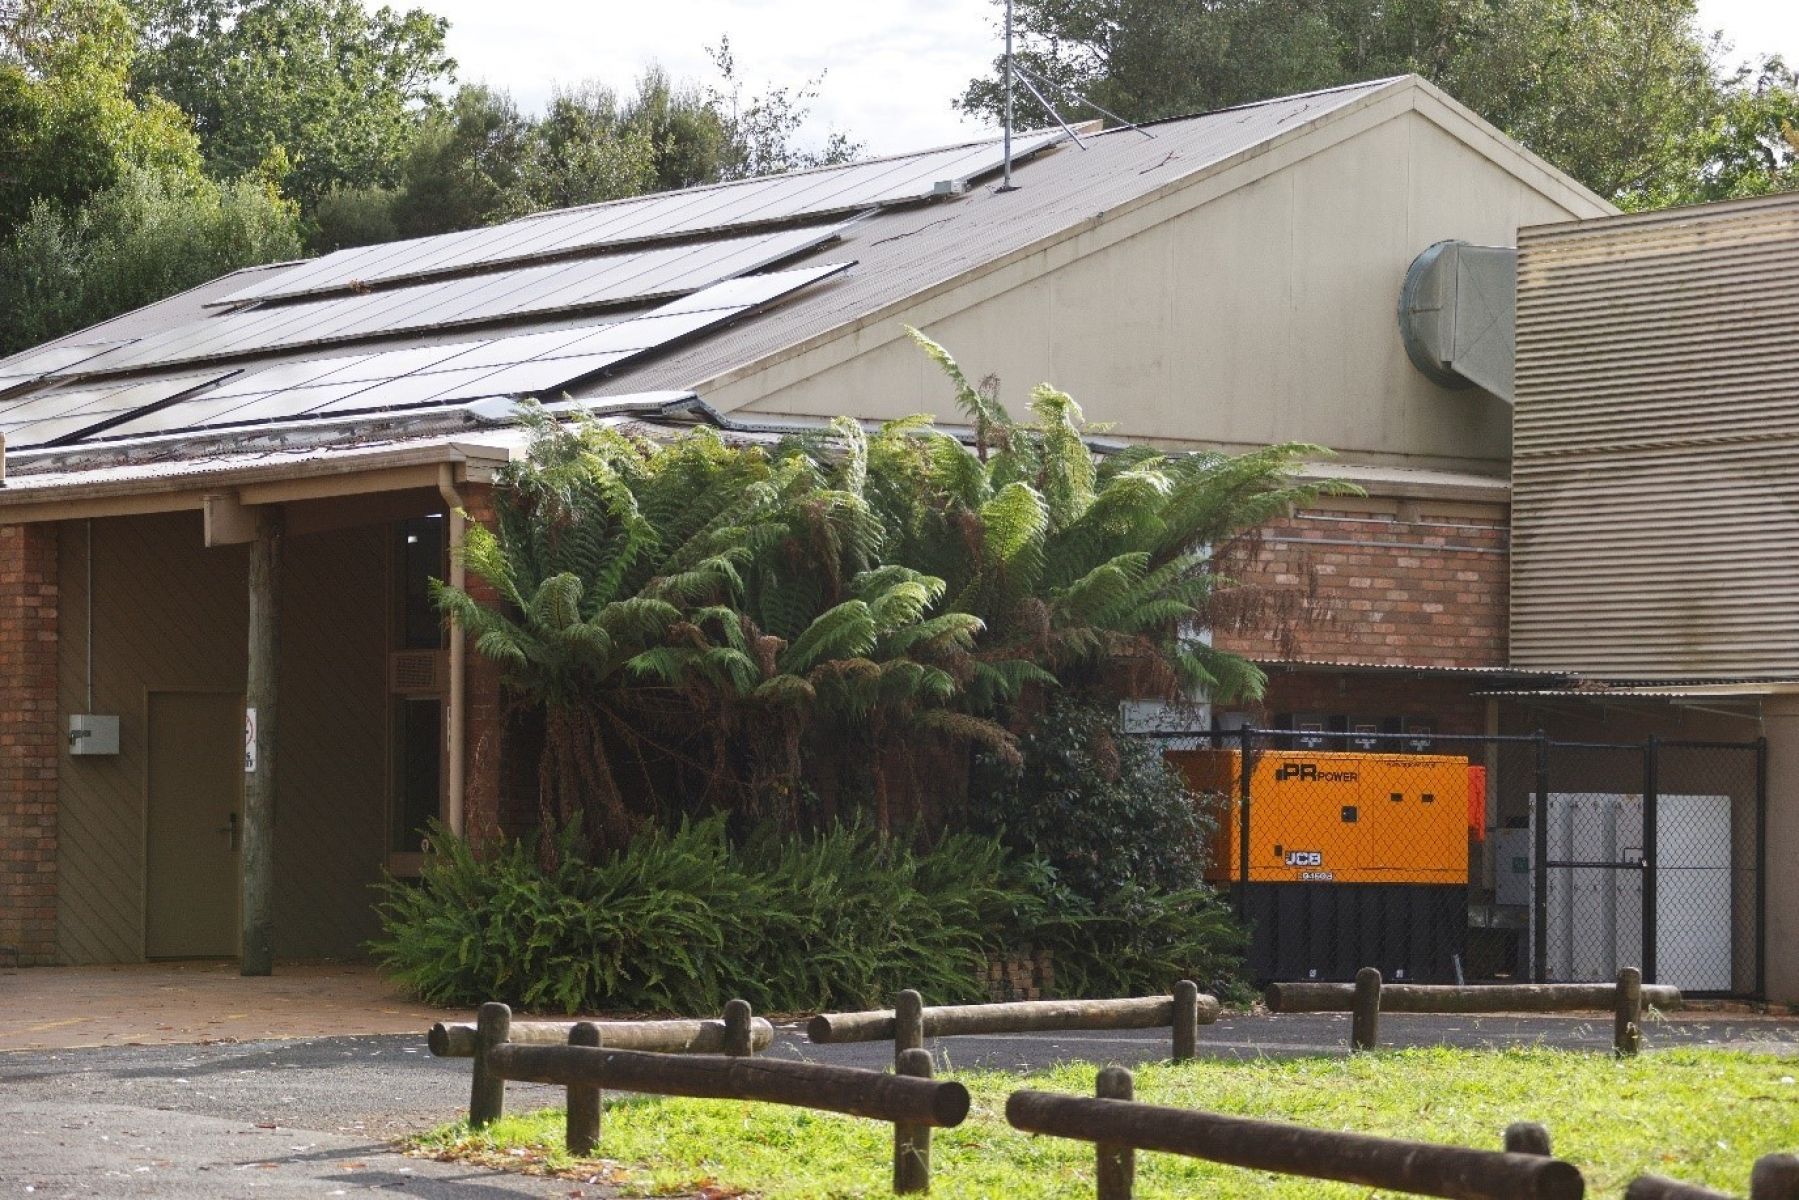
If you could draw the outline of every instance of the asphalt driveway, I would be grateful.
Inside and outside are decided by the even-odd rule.
[[[391,1138],[454,1118],[467,1099],[468,1062],[433,1059],[425,1048],[421,1034],[307,1038],[257,1042],[109,1047],[0,1053],[0,1197],[321,1197],[366,1192],[486,1200],[503,1197],[605,1197],[601,1187],[497,1173],[399,1156],[389,1148]],[[1133,1064],[1166,1057],[1167,1039],[1151,1031],[957,1038],[933,1044],[940,1063],[950,1069],[1022,1069],[1076,1059]],[[1383,1042],[1396,1045],[1446,1044],[1468,1046],[1540,1044],[1606,1050],[1610,1020],[1557,1017],[1440,1017],[1389,1015],[1382,1019]],[[1344,1052],[1347,1016],[1229,1016],[1202,1032],[1205,1053],[1233,1057]],[[1651,1047],[1696,1044],[1799,1055],[1799,1020],[1690,1013],[1650,1026]],[[891,1051],[885,1044],[812,1047],[796,1029],[784,1029],[770,1054],[869,1067],[885,1066]],[[512,1084],[508,1106],[524,1109],[560,1103],[558,1089]]]

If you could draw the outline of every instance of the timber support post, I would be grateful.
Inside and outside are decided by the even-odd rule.
[[[1531,1155],[1543,1157],[1552,1157],[1551,1139],[1547,1128],[1539,1123],[1519,1120],[1507,1126],[1503,1136],[1503,1148],[1508,1153]]]
[[[273,893],[276,786],[276,740],[281,611],[281,520],[279,510],[263,506],[257,512],[255,534],[249,545],[248,584],[248,631],[244,760],[243,833],[241,845],[240,968],[242,976],[267,976],[273,972]]]
[[[893,1190],[897,1194],[916,1194],[929,1192],[931,1129],[929,1125],[896,1121],[894,1128]],[[920,1046],[899,1051],[895,1074],[922,1079],[932,1079],[933,1067],[929,1052]]]
[[[1625,967],[1620,970],[1617,978],[1614,1020],[1614,1052],[1621,1057],[1635,1056],[1641,1047],[1642,973],[1637,967]]]
[[[896,1071],[905,1051],[911,1049],[922,1049],[924,1040],[924,1020],[922,998],[917,990],[908,989],[901,992],[897,998],[894,1013],[894,1046]]]
[[[1134,1187],[1135,1150],[1127,1145],[1096,1143],[1097,1200],[1132,1200]],[[1134,1099],[1134,1077],[1128,1069],[1118,1066],[1109,1066],[1100,1070],[1096,1079],[1096,1098],[1130,1101]]]
[[[1382,976],[1377,968],[1365,967],[1358,971],[1355,979],[1352,1012],[1351,1051],[1371,1051],[1377,1046],[1382,983]]]
[[[725,1006],[723,1015],[725,1034],[723,1051],[728,1057],[750,1057],[753,1053],[753,1016],[750,1004],[743,999],[731,999]]]
[[[1172,1056],[1175,1063],[1189,1062],[1196,1056],[1199,1018],[1199,990],[1196,983],[1190,980],[1181,980],[1176,983],[1173,990],[1172,1039]]]
[[[500,1118],[504,1110],[504,1075],[494,1069],[489,1060],[494,1050],[509,1041],[511,1011],[504,1003],[489,1002],[482,1005],[477,1016],[477,1035],[473,1061],[469,1121],[471,1128],[482,1128]]]
[[[1799,1155],[1788,1153],[1768,1154],[1757,1160],[1752,1170],[1749,1200],[1799,1200]]]
[[[590,1156],[598,1146],[601,1131],[602,1101],[601,1089],[596,1085],[570,1083],[566,1090],[566,1119],[565,1140],[568,1153],[579,1156]],[[602,1043],[600,1027],[594,1022],[577,1022],[570,1030],[567,1044],[571,1046],[601,1047]]]

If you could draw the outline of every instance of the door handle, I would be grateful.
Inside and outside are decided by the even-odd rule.
[[[229,849],[237,850],[239,843],[239,830],[238,815],[234,812],[227,815],[227,824],[214,831],[229,834]]]

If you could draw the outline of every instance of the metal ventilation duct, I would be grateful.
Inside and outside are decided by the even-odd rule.
[[[1398,317],[1403,343],[1411,362],[1425,375],[1444,387],[1458,389],[1476,386],[1510,403],[1514,396],[1516,277],[1517,250],[1511,248],[1478,246],[1451,239],[1434,244],[1418,255],[1408,270],[1401,292]]]

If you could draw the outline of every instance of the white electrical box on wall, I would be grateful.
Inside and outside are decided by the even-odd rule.
[[[115,715],[71,714],[69,726],[69,751],[72,756],[116,755],[119,753],[120,718]]]

